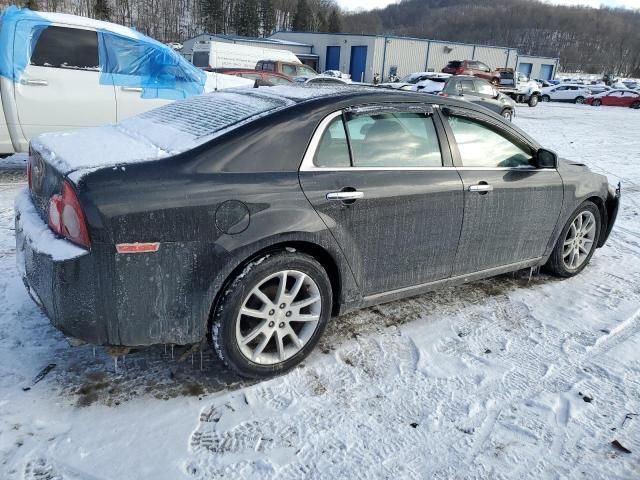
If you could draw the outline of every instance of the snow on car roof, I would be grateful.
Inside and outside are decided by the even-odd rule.
[[[32,141],[32,147],[60,172],[66,174],[76,171],[148,161],[179,154],[197,147],[219,136],[265,115],[310,99],[339,94],[345,91],[345,87],[302,87],[277,86],[252,89],[229,89],[174,102],[112,125],[65,132],[54,132],[41,135]],[[73,175],[74,181],[83,175]]]

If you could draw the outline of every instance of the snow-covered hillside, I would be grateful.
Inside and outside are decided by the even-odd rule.
[[[247,383],[224,371],[211,351],[192,354],[182,349],[161,346],[131,353],[117,365],[99,348],[69,346],[28,297],[16,270],[12,218],[13,198],[21,187],[12,176],[0,175],[0,479],[84,479],[343,478],[640,478],[640,167],[640,117],[631,109],[554,104],[517,108],[516,123],[544,144],[571,159],[580,160],[624,185],[622,209],[608,245],[595,253],[590,266],[576,278],[564,280],[521,272],[360,311],[334,320],[316,352],[302,366],[285,376],[261,383]],[[56,364],[39,384],[32,381],[42,369]]]

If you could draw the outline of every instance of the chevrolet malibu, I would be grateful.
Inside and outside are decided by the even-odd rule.
[[[571,277],[585,268],[597,248],[605,244],[616,218],[620,192],[582,164],[560,160],[519,129],[481,107],[447,98],[368,88],[282,87],[219,92],[170,104],[113,125],[75,132],[47,134],[32,140],[28,171],[29,187],[16,198],[16,229],[18,264],[29,292],[57,328],[75,342],[126,347],[166,343],[185,345],[208,339],[226,365],[245,377],[267,377],[288,370],[305,358],[317,343],[329,320],[351,310],[416,295],[434,289],[540,265],[556,276]]]

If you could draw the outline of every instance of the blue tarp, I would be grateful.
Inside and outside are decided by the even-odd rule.
[[[18,82],[29,62],[34,47],[42,31],[52,23],[37,14],[27,9],[21,9],[14,6],[10,6],[4,10],[0,17],[0,75]]]
[[[98,30],[100,74],[100,83],[109,85],[142,88],[142,98],[180,99],[203,93],[206,79],[206,74],[188,62],[171,48],[133,30],[130,37],[103,28]],[[0,75],[10,79],[15,82],[19,81],[30,60],[33,50],[40,35],[52,22],[32,11],[10,6],[0,15],[0,71]]]

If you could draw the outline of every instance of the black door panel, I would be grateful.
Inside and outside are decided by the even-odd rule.
[[[429,170],[371,170],[359,169],[300,171],[300,179],[305,194],[333,234],[350,264],[364,296],[450,277],[457,248],[463,216],[463,200],[462,183],[456,169],[444,168]],[[338,200],[327,200],[327,192],[352,191],[362,192],[362,197],[348,203]]]
[[[453,271],[453,276],[474,272],[543,256],[545,248],[556,224],[563,201],[563,185],[559,174],[554,170],[470,170],[460,169],[465,191],[464,219],[458,252]],[[492,187],[491,191],[472,192],[468,188],[485,183]]]

